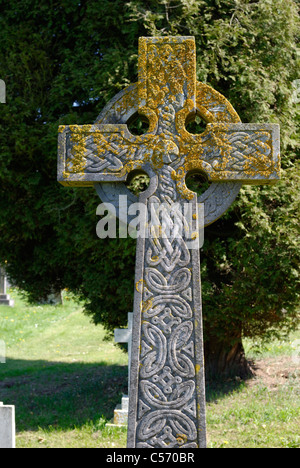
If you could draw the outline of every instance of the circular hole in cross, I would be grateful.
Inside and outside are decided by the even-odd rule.
[[[145,191],[149,186],[150,182],[150,178],[148,174],[144,171],[140,170],[135,170],[131,172],[128,175],[126,183],[127,188],[135,195],[138,196],[140,193]]]
[[[187,173],[185,181],[186,186],[190,191],[195,192],[198,196],[203,194],[209,187],[211,183],[208,179],[207,175],[202,171],[198,170],[192,170]]]
[[[131,134],[138,136],[147,133],[149,129],[149,123],[148,119],[144,116],[137,113],[135,113],[127,122],[127,126]]]
[[[207,122],[200,116],[198,112],[195,114],[189,115],[186,121],[186,129],[189,133],[194,134],[200,134],[202,133],[206,130]]]

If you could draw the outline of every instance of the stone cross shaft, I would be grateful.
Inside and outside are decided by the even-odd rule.
[[[195,248],[191,242],[199,235],[198,203],[204,203],[205,225],[214,221],[230,206],[243,183],[258,184],[275,182],[279,177],[280,166],[279,153],[279,126],[269,124],[242,124],[237,114],[225,98],[208,86],[196,81],[196,59],[194,37],[165,37],[161,38],[139,38],[139,73],[138,82],[117,95],[105,108],[94,125],[60,126],[59,131],[58,181],[63,185],[94,186],[108,201],[119,185],[125,194],[124,183],[131,174],[142,171],[150,176],[150,186],[138,198],[145,206],[145,235],[137,238],[136,268],[128,430],[128,447],[193,448],[206,447],[205,397],[199,248]],[[203,173],[212,184],[200,199],[185,186],[186,175],[194,172]],[[126,124],[139,114],[150,123],[145,135],[135,136],[130,133]],[[186,129],[186,124],[197,115],[207,122],[207,128],[202,134],[192,135]],[[161,206],[169,212],[167,234],[161,216]],[[191,221],[188,226],[184,214],[187,205],[191,214]],[[188,229],[177,230],[180,223]]]

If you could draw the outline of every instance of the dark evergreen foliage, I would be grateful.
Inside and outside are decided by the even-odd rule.
[[[135,241],[131,239],[101,240],[96,237],[96,208],[100,201],[93,190],[61,187],[56,181],[57,129],[59,124],[92,123],[109,99],[137,78],[138,37],[144,35],[192,35],[196,37],[198,79],[212,86],[228,98],[244,122],[276,122],[281,124],[282,181],[273,187],[244,187],[236,202],[225,216],[206,230],[202,259],[203,309],[208,362],[214,362],[219,372],[242,360],[241,336],[268,338],[296,326],[299,301],[299,100],[299,19],[297,2],[292,0],[146,0],[59,0],[0,0],[0,78],[6,81],[8,104],[0,106],[0,257],[14,283],[26,291],[30,300],[38,300],[50,293],[67,287],[86,301],[86,311],[96,323],[103,323],[108,330],[126,323],[127,313],[132,309]]]

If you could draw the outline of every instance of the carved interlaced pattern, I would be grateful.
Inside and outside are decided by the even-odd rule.
[[[196,413],[197,409],[194,359],[195,349],[191,254],[183,237],[171,236],[167,238],[163,236],[163,230],[149,224],[150,235],[145,244],[145,264],[143,286],[142,328],[141,332],[139,386],[138,392],[137,431],[137,447],[197,447]],[[171,177],[171,168],[164,168],[163,177],[156,193],[150,198],[148,206],[150,220],[150,211],[157,202],[173,204],[178,202],[174,183]],[[170,217],[171,231],[177,221],[175,216]]]
[[[139,168],[147,161],[151,161],[154,166],[161,162],[160,154],[172,153],[175,155],[169,160],[162,161],[168,164],[175,161],[184,164],[186,160],[205,161],[210,171],[217,174],[226,171],[233,174],[269,173],[274,170],[274,164],[270,144],[271,133],[266,131],[220,131],[217,127],[211,130],[204,136],[194,141],[185,142],[175,131],[174,114],[174,107],[170,105],[161,110],[157,131],[147,142],[143,137],[136,137],[130,140],[119,134],[103,135],[99,132],[73,134],[70,143],[70,150],[68,154],[67,165],[68,171],[72,173],[81,173],[83,169],[85,173],[117,174],[132,167]],[[172,152],[167,146],[173,145]],[[160,119],[162,114],[165,119]]]

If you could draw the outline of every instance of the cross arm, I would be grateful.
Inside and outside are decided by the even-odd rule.
[[[140,137],[136,137],[129,133],[127,125],[120,124],[118,125],[107,124],[99,125],[72,125],[59,127],[58,148],[58,181],[65,186],[93,186],[94,183],[101,182],[108,182],[125,181],[129,172],[142,166],[144,162],[153,151],[151,141],[151,136],[144,135]]]
[[[114,338],[116,342],[121,343],[129,343],[129,342],[131,339],[132,334],[132,330],[126,329],[115,329],[114,332]]]
[[[238,181],[248,184],[273,184],[280,178],[280,144],[279,125],[275,124],[211,123],[207,125],[207,130],[201,135],[185,134],[185,157],[183,170],[185,174],[189,171],[199,169],[206,173],[209,179],[214,182],[231,181]]]

